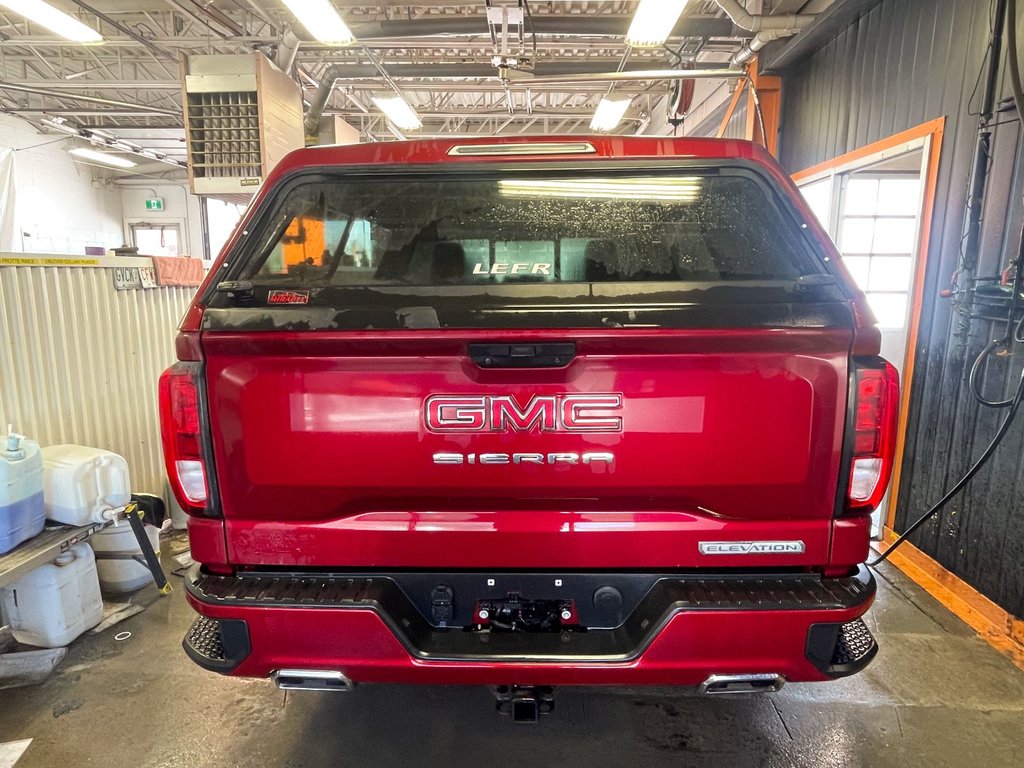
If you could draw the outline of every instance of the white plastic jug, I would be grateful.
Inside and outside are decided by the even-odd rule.
[[[97,625],[102,618],[103,608],[94,556],[91,548],[83,543],[75,546],[52,563],[40,567],[30,572],[11,585],[0,590],[0,605],[17,641],[31,645],[53,648],[66,646],[85,631]]]
[[[169,485],[165,484],[163,497],[170,515],[171,525],[174,530],[186,530],[187,526],[188,516],[182,509]]]
[[[142,559],[142,553],[130,524],[126,522],[120,522],[117,526],[109,527],[94,535],[89,540],[96,555],[96,564],[101,591],[116,594],[135,591],[152,582],[153,578],[148,567],[132,559],[104,557],[107,555],[135,555]],[[145,525],[146,534],[156,553],[160,551],[159,529],[153,526]]]
[[[75,445],[59,445],[42,448],[43,470],[43,486],[46,516],[50,520],[72,525],[85,525],[91,522],[101,522],[111,517],[114,510],[122,508],[130,501],[130,482],[127,461],[122,457],[107,450]]]
[[[40,448],[36,442],[15,434],[9,428],[5,447],[0,450],[0,554],[4,554],[42,531],[45,521],[43,494],[43,466]]]

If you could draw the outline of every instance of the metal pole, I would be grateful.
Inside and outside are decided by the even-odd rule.
[[[979,133],[976,144],[967,208],[967,228],[962,258],[963,268],[973,271],[977,265],[981,227],[989,166],[992,131],[990,125],[994,111],[1007,3],[1003,0],[997,0],[989,59],[978,129]]]
[[[57,98],[129,109],[139,112],[146,112],[180,117],[182,112],[143,105],[67,92],[14,84],[0,81],[0,90],[5,90],[29,93]]]
[[[536,85],[581,83],[659,80],[722,78],[733,78],[746,76],[743,69],[717,68],[716,69],[670,70],[637,70],[621,72],[604,72],[532,77],[525,77],[521,79],[510,79],[510,84],[526,87]]]

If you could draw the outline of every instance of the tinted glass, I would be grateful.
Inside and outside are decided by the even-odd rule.
[[[682,175],[534,176],[433,180],[392,178],[319,180],[294,185],[277,208],[261,249],[242,275],[262,285],[406,285],[419,286],[523,284],[561,282],[714,281],[789,279],[819,269],[810,262],[802,240],[769,188],[747,172],[717,171]]]

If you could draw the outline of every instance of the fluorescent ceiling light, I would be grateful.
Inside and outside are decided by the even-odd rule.
[[[604,97],[600,102],[595,112],[590,125],[591,130],[607,132],[613,130],[618,126],[631,103],[632,97],[619,100],[614,100]]]
[[[306,28],[307,32],[320,42],[332,45],[347,45],[353,43],[356,37],[329,0],[283,0],[284,3],[301,24]]]
[[[386,96],[372,97],[373,102],[398,129],[405,130],[416,130],[422,127],[422,123],[415,111],[402,96],[396,95],[394,96]]]
[[[70,15],[41,0],[0,0],[0,5],[21,16],[69,40],[84,43],[95,43],[102,42],[103,38],[97,31],[89,27]]]
[[[627,45],[639,47],[657,47],[666,42],[689,0],[641,0],[626,35]]]
[[[102,152],[87,148],[74,148],[68,152],[77,157],[113,167],[122,168],[131,168],[136,166],[136,163],[131,160],[115,155]]]
[[[520,179],[498,180],[500,194],[516,197],[547,197],[577,199],[635,200],[659,200],[684,203],[694,201],[701,195],[702,177],[648,178],[593,178],[588,177],[575,180],[545,179]]]

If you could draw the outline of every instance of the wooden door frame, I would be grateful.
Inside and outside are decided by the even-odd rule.
[[[920,326],[920,319],[938,178],[945,118],[941,117],[792,174],[793,181],[799,184],[854,170],[884,158],[920,148],[926,153],[919,232],[912,290],[910,318],[905,356],[905,375],[902,383],[899,421],[888,507],[884,521],[884,528],[891,531],[894,525],[900,477],[903,460],[911,391]]]

